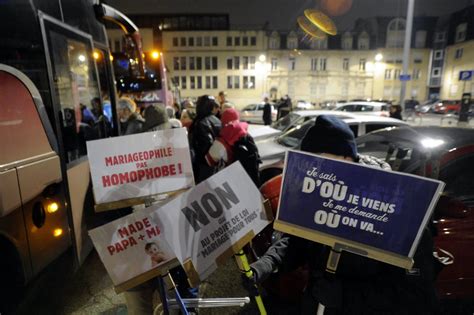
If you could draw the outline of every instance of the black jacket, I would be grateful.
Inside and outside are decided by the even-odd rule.
[[[268,103],[267,102],[264,106],[263,112],[263,116],[262,118],[265,124],[270,124],[272,122],[271,109],[271,105]]]
[[[265,254],[256,262],[251,265],[256,275],[257,281],[262,281],[278,268],[279,271],[292,270],[307,263],[310,270],[309,283],[302,299],[301,308],[301,314],[315,314],[319,303],[325,304],[325,314],[431,314],[435,313],[437,302],[434,286],[435,270],[435,262],[433,256],[433,241],[430,230],[426,228],[414,257],[415,264],[411,272],[401,268],[343,251],[335,275],[325,272],[326,263],[331,249],[327,246],[289,235],[285,235],[271,246]],[[370,166],[373,160],[363,157],[360,162]]]
[[[123,135],[127,135],[136,134],[142,132],[143,124],[144,126],[144,121],[142,117],[138,114],[136,113],[132,113],[126,122],[121,124],[121,134]]]

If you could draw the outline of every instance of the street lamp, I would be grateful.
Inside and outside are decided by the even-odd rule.
[[[377,53],[375,57],[375,61],[378,62],[382,61],[383,59],[383,55],[381,53]]]
[[[259,61],[263,63],[266,61],[266,56],[263,54],[262,53],[259,57]]]

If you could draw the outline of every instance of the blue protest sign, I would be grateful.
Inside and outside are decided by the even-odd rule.
[[[336,244],[349,246],[353,252],[360,253],[371,258],[410,268],[418,242],[441,192],[444,187],[443,182],[417,176],[373,168],[352,163],[324,158],[314,155],[296,151],[288,151],[280,197],[280,203],[274,228],[276,229],[334,247]]]
[[[462,81],[468,81],[472,79],[473,71],[460,71],[459,76],[459,80]]]

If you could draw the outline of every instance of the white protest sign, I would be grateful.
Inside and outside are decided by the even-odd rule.
[[[99,140],[87,142],[87,146],[95,200],[97,204],[108,203],[126,199],[142,197],[185,189],[192,186],[194,182],[187,135],[185,128],[179,128]]]
[[[260,192],[245,171],[240,162],[236,162],[163,206],[152,206],[152,218],[161,223],[167,229],[163,229],[163,236],[173,249],[177,257],[188,273],[188,277],[193,282],[205,279],[216,269],[223,257],[227,258],[228,254],[236,251],[245,244],[241,244],[242,240],[257,234],[270,223],[264,209]],[[190,259],[194,271],[199,279],[193,279],[187,267]]]
[[[115,286],[117,286],[156,268],[163,266],[175,259],[175,255],[168,244],[163,238],[164,226],[153,220],[150,216],[149,209],[144,209],[97,228],[89,231],[91,237],[95,247],[105,267]]]

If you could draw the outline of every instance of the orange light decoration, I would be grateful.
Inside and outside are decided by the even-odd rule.
[[[324,39],[327,35],[308,20],[306,17],[301,16],[297,18],[297,22],[301,29],[307,34],[313,38],[320,39]]]
[[[93,53],[93,57],[96,61],[97,60],[100,58],[100,54],[98,52],[94,51]]]
[[[49,213],[53,213],[59,210],[59,205],[58,203],[53,201],[54,202],[50,202],[46,207],[47,212]]]
[[[304,13],[307,19],[318,28],[324,32],[330,35],[336,35],[337,33],[337,28],[333,21],[326,15],[320,11],[319,10],[309,9],[305,9]]]
[[[54,237],[58,237],[62,235],[63,234],[63,230],[59,228],[58,228],[54,230],[53,233]]]
[[[340,16],[346,13],[351,9],[353,0],[321,0],[320,5],[323,11],[332,16]]]

